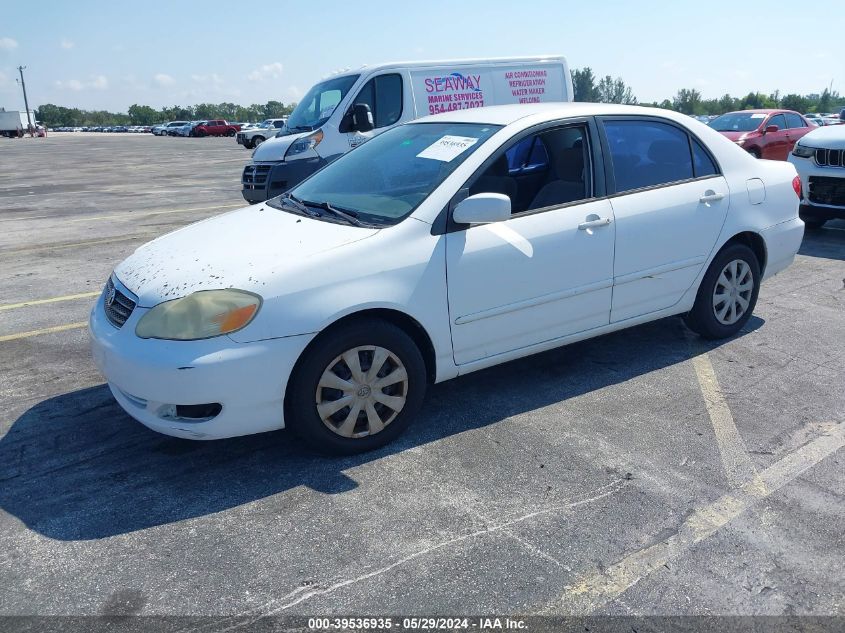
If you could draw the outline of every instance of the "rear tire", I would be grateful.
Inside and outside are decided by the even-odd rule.
[[[412,339],[399,327],[380,319],[368,319],[355,322],[321,334],[309,347],[298,362],[291,376],[285,400],[286,424],[310,447],[318,452],[339,455],[347,455],[373,450],[391,442],[408,427],[421,407],[426,387],[426,369],[422,354]]]
[[[745,244],[731,244],[717,254],[707,271],[699,287],[695,303],[692,310],[684,316],[685,323],[692,330],[707,339],[721,339],[735,335],[745,325],[752,314],[758,297],[761,275],[759,263],[753,251]]]

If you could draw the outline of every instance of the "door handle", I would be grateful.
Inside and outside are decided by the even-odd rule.
[[[590,220],[583,222],[578,225],[578,230],[588,230],[588,229],[601,227],[609,225],[611,222],[611,218],[598,218],[600,219]]]
[[[704,203],[716,202],[722,200],[726,195],[722,193],[717,193],[711,190],[707,190],[704,195],[700,197],[699,202]]]

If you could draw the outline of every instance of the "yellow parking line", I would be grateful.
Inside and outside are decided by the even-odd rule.
[[[102,291],[94,291],[90,292],[76,294],[50,298],[33,300],[12,304],[0,305],[0,311],[15,309],[23,307],[31,306],[78,299],[94,297],[100,294]]]
[[[708,354],[704,353],[693,358],[692,363],[714,431],[726,476],[731,487],[737,488],[754,479],[758,474],[743,439],[738,430],[717,378]]]
[[[72,323],[20,333],[0,336],[0,342],[4,342],[22,339],[42,335],[87,327],[87,321],[85,322],[80,322]]]
[[[547,606],[542,613],[571,613],[588,614],[619,597],[640,581],[682,556],[696,544],[709,538],[725,526],[845,446],[845,424],[830,426],[826,433],[786,456],[759,473],[758,477],[708,504],[698,508],[682,523],[675,534],[655,544],[623,557],[620,561],[602,570],[583,575],[556,600]]]
[[[80,222],[96,220],[123,218],[127,219],[165,214],[224,209],[232,209],[245,206],[245,204],[241,204],[219,205],[207,207],[193,208],[168,209],[145,212],[129,212],[118,214],[114,214],[99,216],[86,216],[72,219],[71,222]]]

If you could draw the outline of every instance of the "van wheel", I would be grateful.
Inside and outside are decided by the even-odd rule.
[[[293,372],[286,395],[286,424],[312,448],[323,453],[346,455],[372,450],[391,442],[407,428],[421,407],[426,387],[426,374],[424,360],[414,341],[401,329],[385,320],[367,319],[321,334],[304,353]]]
[[[684,318],[686,325],[695,332],[707,339],[719,339],[733,336],[746,324],[752,313],[758,297],[761,275],[758,261],[753,251],[745,244],[732,244],[718,254],[709,267],[700,285],[693,308]]]
[[[257,147],[262,143],[264,142],[265,138],[261,136],[254,136],[252,140],[252,147]]]

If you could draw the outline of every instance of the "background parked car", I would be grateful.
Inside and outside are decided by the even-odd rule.
[[[788,159],[795,167],[802,182],[801,216],[808,228],[820,228],[828,219],[845,218],[845,126],[835,125],[816,129],[802,138],[795,146]]]
[[[267,139],[275,136],[280,130],[284,129],[288,117],[275,119],[266,119],[256,126],[250,129],[243,129],[236,135],[236,140],[238,144],[242,144],[245,148],[250,149],[258,146]]]
[[[187,124],[187,121],[173,121],[162,125],[157,135],[161,136],[168,135],[175,135],[175,130]]]
[[[786,160],[794,144],[802,137],[813,129],[805,118],[796,112],[787,110],[761,109],[731,112],[718,117],[709,123],[711,127],[725,136],[756,157],[779,160]]]
[[[240,129],[239,125],[229,123],[224,120],[210,120],[198,123],[193,129],[191,135],[200,137],[211,136],[235,136]]]

